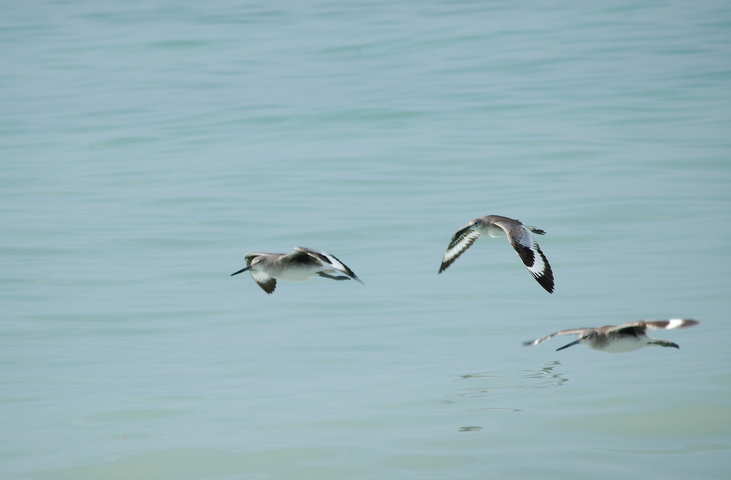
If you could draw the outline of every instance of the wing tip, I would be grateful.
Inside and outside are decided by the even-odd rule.
[[[667,324],[664,328],[669,330],[672,329],[685,328],[696,325],[700,323],[698,320],[692,319],[675,318],[667,320]]]
[[[276,279],[272,279],[266,282],[261,283],[257,281],[256,283],[269,295],[270,295],[275,291],[276,287]]]
[[[554,281],[552,277],[545,276],[541,276],[539,277],[535,277],[538,282],[549,294],[553,294],[555,288]]]
[[[546,267],[543,272],[537,273],[532,270],[528,269],[531,274],[534,278],[548,293],[553,294],[555,287],[555,283],[552,271],[549,264],[545,262]]]

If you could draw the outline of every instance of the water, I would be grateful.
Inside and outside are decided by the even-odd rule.
[[[9,479],[410,478],[726,478],[731,467],[731,360],[729,319],[731,204],[731,8],[724,2],[562,4],[494,2],[314,2],[61,2],[3,4],[0,17],[0,169],[0,299],[0,477]],[[473,218],[488,214],[507,215],[548,231],[539,241],[556,275],[556,293],[549,296],[531,277],[505,239],[481,239],[444,274],[436,273],[452,233]],[[579,346],[556,353],[566,337],[526,349],[520,343],[562,329],[671,317],[698,318],[702,324],[692,329],[652,334],[679,343],[681,350],[649,348],[623,355],[608,355]],[[246,274],[231,278],[249,251],[289,252],[297,244],[334,253],[366,282],[283,283],[268,297]]]

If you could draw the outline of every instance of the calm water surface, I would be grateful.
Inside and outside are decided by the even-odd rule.
[[[0,477],[11,479],[244,479],[727,478],[731,467],[731,277],[731,7],[725,2],[604,2],[600,5],[493,2],[77,2],[8,3],[0,7],[0,260]],[[556,293],[550,296],[531,278],[505,239],[480,239],[443,275],[436,274],[450,236],[470,219],[487,214],[509,215],[549,232],[539,240],[556,276]],[[562,329],[671,317],[698,318],[698,328],[654,334],[680,344],[681,350],[648,348],[621,356],[576,347],[556,353],[566,337],[526,349],[520,343]],[[262,292],[248,275],[228,276],[243,267],[247,251],[288,252],[298,244],[338,255],[364,282],[281,283],[271,297]]]

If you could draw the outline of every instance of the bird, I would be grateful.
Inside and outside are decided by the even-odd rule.
[[[453,236],[445,253],[438,273],[441,274],[445,270],[482,235],[493,237],[506,236],[531,274],[547,292],[554,293],[554,279],[551,266],[535,240],[533,234],[545,235],[545,231],[531,226],[525,225],[518,220],[496,215],[489,215],[474,219],[465,226],[459,229]]]
[[[523,342],[524,346],[536,345],[550,339],[555,336],[576,334],[580,337],[575,341],[557,349],[559,351],[578,344],[585,344],[593,349],[609,353],[623,353],[638,350],[646,346],[654,345],[679,349],[679,345],[671,341],[651,338],[646,335],[647,330],[664,329],[668,330],[688,327],[701,323],[693,319],[670,319],[668,320],[645,320],[632,322],[617,326],[605,326],[598,328],[583,328],[563,330],[532,341]]]
[[[233,276],[248,270],[257,284],[268,294],[272,294],[276,287],[276,280],[291,281],[305,281],[316,275],[338,281],[352,279],[363,284],[353,271],[334,256],[323,251],[302,247],[296,247],[290,254],[250,252],[245,255],[246,267],[232,274]],[[341,272],[345,275],[333,275]]]

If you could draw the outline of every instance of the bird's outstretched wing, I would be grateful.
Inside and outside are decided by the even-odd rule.
[[[670,319],[668,320],[646,320],[631,322],[610,329],[611,332],[617,332],[622,330],[638,328],[644,330],[651,330],[664,329],[668,330],[673,329],[684,328],[696,325],[701,322],[693,319]]]
[[[559,331],[538,339],[530,341],[523,342],[523,346],[532,346],[546,341],[556,336],[563,335],[568,335],[573,334],[582,335],[592,329],[582,328],[577,329],[570,329]]]
[[[506,224],[498,220],[492,222],[503,229],[506,233],[511,244],[531,274],[546,291],[553,294],[554,288],[554,278],[550,264],[537,243],[534,238],[531,228],[538,233],[543,231],[533,227],[529,228],[523,225],[516,229],[513,225]]]
[[[276,279],[275,279],[260,271],[250,270],[251,275],[257,284],[268,294],[273,293],[276,287]]]
[[[438,274],[445,270],[465,251],[482,235],[479,232],[475,230],[469,224],[467,226],[460,228],[453,236],[445,253]]]
[[[295,252],[289,255],[292,255],[296,252],[300,252],[300,254],[309,256],[310,258],[320,262],[324,265],[343,273],[352,279],[357,281],[362,284],[363,283],[352,270],[333,255],[323,251],[304,247],[295,247]]]

